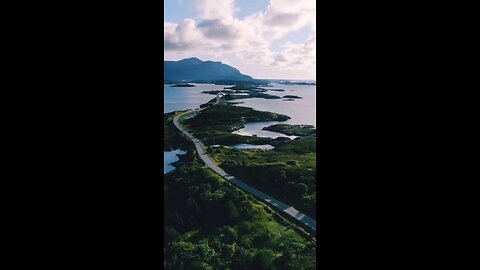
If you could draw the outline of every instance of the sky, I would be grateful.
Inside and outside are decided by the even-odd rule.
[[[164,0],[164,59],[176,61],[186,58],[197,57],[202,60],[220,61],[238,69],[244,74],[260,79],[316,80],[316,21],[316,5],[315,0]]]

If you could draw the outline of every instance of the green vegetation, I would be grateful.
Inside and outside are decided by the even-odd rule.
[[[260,92],[255,92],[251,91],[248,95],[243,95],[227,94],[225,97],[226,100],[242,99],[251,98],[255,98],[274,99],[281,99],[281,97]]]
[[[258,137],[242,136],[230,132],[240,129],[246,121],[272,121],[289,120],[288,116],[274,113],[257,111],[251,108],[227,105],[216,105],[203,110],[199,115],[186,121],[189,130],[206,145],[223,145],[227,146],[242,143],[246,143],[259,145],[268,144],[275,146],[273,150],[261,151],[220,147],[209,149],[209,154],[227,172],[294,207],[315,219],[316,214],[316,131],[313,126],[303,125],[293,125],[279,124],[266,127],[270,130],[283,133],[288,135],[303,136],[294,140],[281,137],[275,139]]]
[[[226,94],[225,99],[228,100],[242,99],[253,98],[276,99],[281,99],[282,97],[265,93],[267,90],[253,86],[235,86],[230,88],[224,88],[224,90],[215,90],[203,91],[202,93],[214,95],[221,93]],[[269,91],[284,91],[286,90],[280,89],[269,89]],[[301,98],[300,96],[296,98]],[[233,89],[235,90],[228,90]],[[295,97],[297,96],[292,96]]]
[[[191,84],[185,83],[181,84],[176,84],[169,86],[172,87],[196,87],[196,86]]]
[[[199,107],[201,108],[208,107],[212,105],[216,102],[216,98],[212,98],[214,99],[209,100],[207,103],[203,104],[202,103]]]
[[[234,85],[236,86],[229,87],[225,87],[224,89],[241,90],[253,90],[260,89],[259,87],[258,89],[258,84],[246,83],[241,83],[239,84]]]
[[[202,93],[213,95],[215,95],[219,93],[234,93],[237,91],[231,90],[209,90],[207,91],[202,91]]]
[[[220,147],[211,150],[211,157],[226,171],[230,174],[291,205],[314,219],[316,218],[316,136],[308,136],[290,141],[286,141],[277,145],[274,149],[267,151],[255,151],[243,149],[228,148]]]
[[[193,118],[186,120],[185,123],[192,132],[207,145],[221,144],[222,145],[232,145],[242,143],[254,144],[258,145],[263,144],[269,144],[276,145],[284,139],[276,139],[246,136],[230,133],[233,131],[243,128],[245,122],[270,121],[285,121],[290,119],[288,116],[269,112],[257,111],[251,108],[245,107],[226,105],[215,105],[204,110]]]
[[[186,154],[181,156],[181,165],[164,176],[164,263],[165,269],[229,269],[233,270],[252,269],[315,269],[316,265],[315,251],[316,247],[314,240],[304,234],[294,225],[255,200],[250,196],[233,187],[211,171],[202,167],[191,147]]]
[[[279,124],[275,124],[261,129],[280,133],[291,136],[307,136],[316,134],[316,129],[311,125],[297,125]]]
[[[283,98],[294,99],[301,99],[303,98],[298,96],[292,95],[287,95],[283,96]]]
[[[164,151],[166,151],[176,149],[185,149],[187,145],[191,144],[182,136],[182,135],[174,125],[172,119],[173,121],[174,116],[178,115],[178,114],[182,113],[182,111],[178,111],[176,112],[175,112],[164,114]]]

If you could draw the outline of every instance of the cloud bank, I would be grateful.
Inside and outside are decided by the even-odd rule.
[[[258,78],[314,79],[315,73],[316,36],[315,21],[316,8],[314,0],[271,0],[265,10],[253,13],[243,18],[235,17],[236,6],[233,0],[197,0],[195,2],[198,19],[186,18],[178,23],[164,21],[164,59],[180,59],[184,57],[196,56],[214,58],[209,60],[219,60],[237,67],[243,72]],[[281,40],[289,34],[305,28],[309,29],[310,35],[304,42],[296,43]],[[282,49],[276,51],[271,48],[275,44]]]

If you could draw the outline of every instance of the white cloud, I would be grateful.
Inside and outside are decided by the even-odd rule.
[[[199,11],[199,15],[201,19],[209,20],[212,19],[228,18],[232,18],[235,10],[234,1],[232,0],[196,0],[195,2],[197,10]]]
[[[298,0],[294,1],[284,0],[271,0],[270,3],[264,12],[258,12],[251,15],[245,19],[255,26],[263,37],[269,40],[276,40],[281,38],[291,32],[299,30],[304,27],[307,26],[314,30],[315,28],[316,10],[315,1],[309,0]]]
[[[312,36],[305,42],[301,44],[288,43],[283,51],[276,55],[274,62],[272,64],[280,67],[285,69],[290,67],[297,66],[301,66],[307,68],[311,68],[315,66],[315,57],[316,37]]]
[[[315,2],[311,0],[290,1],[284,0],[271,0],[265,11],[252,14],[243,19],[235,18],[234,14],[237,9],[233,0],[196,0],[196,6],[200,20],[186,19],[179,23],[164,22],[164,42],[165,48],[164,57],[177,59],[182,56],[195,56],[216,57],[212,60],[228,61],[233,66],[248,73],[254,70],[256,74],[252,73],[249,75],[266,77],[262,74],[273,74],[277,72],[287,74],[299,73],[300,77],[302,70],[310,76],[315,65],[315,47],[316,43],[315,30]],[[312,35],[306,42],[297,44],[287,43],[280,52],[274,52],[270,49],[272,43],[291,32],[296,31],[306,26],[311,28]]]

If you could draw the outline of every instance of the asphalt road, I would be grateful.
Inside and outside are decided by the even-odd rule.
[[[179,121],[179,118],[183,116],[195,112],[199,112],[205,108],[200,109],[190,110],[174,117],[173,122],[176,127],[188,138],[193,142],[200,157],[205,163],[209,167],[218,174],[228,181],[241,189],[266,203],[276,209],[286,213],[291,216],[300,221],[307,226],[316,231],[316,220],[313,219],[300,212],[293,207],[285,204],[278,200],[264,193],[240,180],[228,174],[222,169],[214,163],[205,151],[206,146],[202,143],[189,132],[186,129]]]

